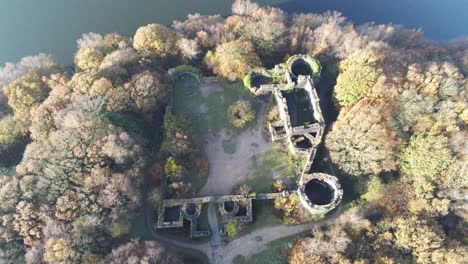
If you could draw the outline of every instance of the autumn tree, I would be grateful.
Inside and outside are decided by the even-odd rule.
[[[0,91],[2,86],[6,85],[11,82],[17,79],[26,74],[30,71],[36,69],[40,69],[48,71],[58,68],[57,62],[49,55],[43,53],[33,56],[27,56],[23,58],[17,63],[6,62],[4,66],[0,68]]]
[[[227,18],[225,24],[228,29],[240,37],[250,40],[253,44],[258,54],[263,58],[274,57],[274,54],[279,52],[285,49],[287,42],[286,32],[287,32],[285,12],[278,8],[268,7],[260,8],[257,4],[247,0],[238,0],[233,3],[232,10],[233,16]]]
[[[208,58],[208,64],[213,67],[214,72],[223,76],[231,80],[235,80],[237,78],[243,78],[247,72],[249,66],[260,66],[260,61],[257,55],[251,42],[242,40],[237,40],[235,41],[227,42],[217,47],[215,52],[212,56]]]
[[[342,255],[351,240],[348,235],[340,227],[334,226],[329,230],[325,232],[315,228],[313,238],[308,237],[299,239],[294,242],[289,258],[289,263],[295,264],[304,263],[340,263],[346,258]]]
[[[127,83],[125,88],[130,91],[130,96],[135,103],[138,110],[147,115],[151,115],[164,100],[166,97],[166,87],[162,84],[158,75],[154,73],[147,72],[143,72],[133,76],[131,81]]]
[[[186,21],[174,21],[172,25],[176,32],[181,33],[188,39],[195,41],[203,50],[211,49],[223,43],[234,39],[234,35],[225,28],[223,22],[223,18],[219,15],[201,15],[196,13],[194,14],[188,14]],[[180,47],[184,43],[180,42],[179,44],[182,54],[187,53],[184,49],[188,47]],[[185,44],[189,44],[192,46],[191,51],[194,47],[193,42],[186,42]]]
[[[115,249],[106,257],[105,262],[111,264],[118,264],[127,262],[136,263],[161,264],[175,264],[182,263],[182,260],[177,256],[168,251],[162,246],[153,241],[143,241],[133,240]]]
[[[417,258],[417,263],[431,263],[431,253],[442,246],[444,238],[443,232],[437,224],[432,224],[432,225],[425,220],[419,219],[415,216],[408,218],[398,218],[393,222],[395,229],[394,236],[396,245],[411,250],[413,255]]]
[[[282,216],[283,222],[286,224],[296,224],[310,220],[310,215],[308,211],[303,207],[299,200],[298,194],[294,193],[288,197],[284,197],[280,196],[275,199],[274,204],[275,209],[279,211]]]
[[[43,82],[41,71],[37,70],[32,70],[18,79],[4,86],[4,92],[8,99],[8,103],[15,113],[15,119],[19,124],[17,129],[23,134],[26,134],[29,124],[30,110],[38,106],[43,101],[46,99],[51,89]]]
[[[96,69],[100,69],[99,68],[104,58],[104,55],[99,49],[95,48],[82,48],[84,49],[79,49],[76,55],[75,56],[75,63],[78,68],[82,70]]]
[[[391,117],[385,107],[377,102],[362,101],[347,111],[342,111],[327,137],[325,142],[329,150],[331,159],[341,170],[347,174],[357,176],[363,175],[378,174],[382,172],[395,170],[397,163],[395,159],[395,151],[398,144],[395,134],[390,125]]]
[[[14,225],[15,229],[23,238],[25,245],[32,245],[36,241],[37,241],[43,238],[42,228],[44,224],[44,218],[43,214],[39,210],[38,206],[30,202],[22,201],[18,203],[14,217]]]
[[[103,114],[104,106],[102,99],[92,99],[81,97],[59,113],[55,120],[57,131],[52,132],[45,141],[31,143],[26,149],[23,160],[17,169],[22,178],[20,184],[24,199],[36,199],[46,204],[55,205],[55,214],[59,219],[69,220],[86,213],[99,215],[105,211],[108,218],[125,219],[124,215],[135,208],[139,202],[138,185],[139,170],[144,166],[144,160],[140,154],[143,149],[127,134],[109,124]]]
[[[240,186],[239,187],[235,192],[235,194],[240,195],[248,195],[252,193],[252,190],[250,186],[245,184],[244,184]]]
[[[184,38],[180,38],[178,42],[178,47],[180,50],[183,57],[190,60],[196,58],[197,56],[200,52],[199,44],[194,40]]]
[[[291,26],[289,29],[290,46],[290,50],[295,53],[307,53],[312,51],[314,47],[314,37],[313,30],[321,24],[323,19],[322,15],[314,14],[305,14],[301,13],[299,14],[295,14],[292,20]]]
[[[136,50],[147,56],[160,56],[173,55],[178,52],[177,47],[177,35],[168,28],[160,24],[149,24],[149,25],[141,27],[136,31],[133,42],[133,45]]]

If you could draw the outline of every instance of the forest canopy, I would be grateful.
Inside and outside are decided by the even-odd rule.
[[[187,162],[196,146],[190,130],[190,121],[183,116],[166,115],[161,138],[154,139],[152,123],[163,112],[172,92],[168,70],[184,63],[197,68],[205,75],[215,75],[239,82],[252,67],[271,66],[299,53],[315,56],[321,63],[329,85],[318,86],[331,92],[337,116],[326,122],[329,127],[324,142],[326,152],[349,198],[346,206],[354,208],[344,212],[336,224],[295,240],[288,251],[289,263],[460,263],[468,258],[467,240],[468,144],[468,81],[468,43],[465,39],[452,44],[443,45],[426,40],[421,32],[399,26],[370,24],[355,25],[338,12],[288,14],[275,7],[262,7],[248,0],[235,0],[230,16],[190,14],[185,21],[174,21],[172,25],[151,24],[140,27],[131,38],[114,33],[104,35],[93,33],[85,34],[78,40],[73,72],[66,70],[46,54],[27,57],[16,63],[7,63],[0,70],[0,263],[122,263],[130,258],[134,263],[181,263],[182,259],[157,242],[135,240],[131,232],[133,220],[141,210],[145,175],[155,161],[153,156],[155,140],[161,141],[164,165],[158,166],[170,176],[171,186],[166,190],[156,190],[155,198],[167,191],[181,198],[192,194],[191,186],[183,182]],[[232,105],[226,115],[234,127],[243,127],[256,116],[252,106],[241,100]],[[275,202],[291,224],[304,216],[289,200],[279,199]]]

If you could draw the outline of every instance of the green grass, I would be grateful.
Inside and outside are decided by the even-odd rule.
[[[240,98],[251,100],[255,108],[259,99],[252,96],[248,90],[243,86],[241,82],[232,82],[222,79],[219,80],[222,89],[211,93],[205,97],[202,94],[198,82],[192,78],[191,77],[181,78],[175,82],[174,87],[173,109],[175,113],[182,113],[187,115],[191,119],[193,124],[197,124],[194,128],[195,132],[200,135],[210,130],[218,131],[226,127],[230,127],[226,116],[227,108]],[[206,105],[206,111],[200,111],[200,105]]]
[[[252,187],[253,191],[260,193],[268,192],[272,191],[272,186],[274,182],[273,177],[275,171],[278,175],[290,178],[294,181],[298,180],[297,179],[297,175],[295,173],[295,166],[291,161],[286,151],[278,149],[272,149],[264,153],[263,160],[257,160],[254,156],[252,159],[253,165],[255,169],[255,177],[249,178],[246,182],[246,184]]]
[[[248,225],[247,229],[245,230],[247,233],[252,231],[263,227],[277,225],[282,224],[281,219],[277,217],[275,213],[274,204],[273,200],[253,200],[253,210],[254,220],[252,224]]]

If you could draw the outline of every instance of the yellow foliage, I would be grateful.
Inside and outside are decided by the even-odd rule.
[[[75,56],[75,63],[78,68],[82,70],[96,69],[97,70],[100,66],[104,58],[104,54],[99,50],[95,48],[83,48],[78,50],[77,54]]]
[[[225,43],[217,47],[216,51],[211,58],[208,58],[209,64],[213,65],[213,71],[231,80],[235,80],[237,78],[243,78],[247,72],[249,67],[256,66],[260,66],[261,63],[259,58],[256,53],[252,43],[248,41],[240,40],[236,40],[229,42]]]
[[[136,31],[134,38],[133,44],[136,50],[140,51],[144,55],[149,56],[153,55],[162,56],[170,54],[177,54],[177,35],[168,28],[163,25],[159,24],[149,24],[149,25],[141,27]]]

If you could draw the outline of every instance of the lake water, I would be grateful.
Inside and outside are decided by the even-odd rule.
[[[188,13],[217,14],[227,15],[230,11],[232,0],[0,0],[0,66],[7,61],[17,61],[24,56],[36,54],[42,52],[51,54],[63,64],[68,65],[72,63],[72,58],[76,48],[76,41],[83,33],[92,32],[104,33],[117,32],[131,37],[139,26],[155,22],[170,24],[174,19],[181,20],[185,18]],[[328,10],[338,10],[355,22],[360,23],[371,21],[382,23],[404,24],[406,27],[423,29],[428,37],[435,40],[442,41],[457,37],[468,35],[468,0],[308,0],[264,0],[256,2],[278,6],[289,12],[322,12]]]

